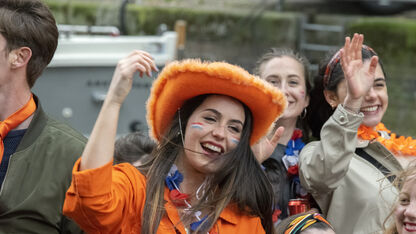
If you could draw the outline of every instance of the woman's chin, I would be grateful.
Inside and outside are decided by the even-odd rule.
[[[381,121],[381,118],[374,116],[365,116],[363,122],[362,121],[363,125],[364,125],[368,127],[374,127],[378,125]]]

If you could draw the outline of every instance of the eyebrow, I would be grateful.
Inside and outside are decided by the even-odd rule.
[[[402,195],[404,195],[410,197],[409,193],[405,192],[401,192],[400,191],[399,196]]]
[[[379,78],[375,78],[374,82],[382,81],[386,82],[386,79],[381,77]]]
[[[265,79],[270,78],[279,78],[279,76],[274,74],[271,74],[265,77],[267,78]]]
[[[204,111],[208,111],[212,112],[216,115],[221,117],[222,115],[220,112],[214,109],[208,108],[209,109],[205,109]],[[243,127],[244,125],[241,121],[236,119],[232,119],[232,120],[229,121],[233,123],[238,123],[242,125]]]

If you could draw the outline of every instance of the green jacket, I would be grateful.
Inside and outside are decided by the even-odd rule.
[[[86,141],[85,137],[65,124],[49,118],[41,107],[37,100],[37,109],[31,122],[15,153],[11,155],[6,175],[0,191],[0,233],[81,233],[80,229],[71,221],[61,214],[66,191],[70,185],[72,176],[72,169],[76,159],[80,157]]]

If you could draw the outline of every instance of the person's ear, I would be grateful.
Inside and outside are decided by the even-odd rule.
[[[9,54],[9,60],[11,67],[15,69],[18,68],[25,66],[28,64],[30,59],[32,55],[32,52],[30,48],[28,47],[21,47],[11,51]]]
[[[326,90],[324,90],[324,95],[327,102],[331,107],[333,109],[335,109],[339,103],[339,99],[337,95],[334,91]]]
[[[310,97],[311,96],[307,95],[305,97],[305,104],[304,108],[308,107],[310,103]]]

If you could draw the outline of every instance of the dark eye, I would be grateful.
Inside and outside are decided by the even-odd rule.
[[[299,84],[299,82],[294,80],[290,81],[289,80],[289,84],[292,86],[295,86]]]
[[[402,200],[400,200],[400,204],[402,205],[406,205],[410,202],[406,199]]]
[[[400,197],[399,200],[400,205],[408,205],[410,201],[409,201],[408,197],[404,196],[402,197]]]
[[[206,116],[207,117],[203,117],[203,119],[209,122],[215,122],[215,118],[214,117]]]
[[[269,79],[266,80],[266,81],[274,86],[276,86],[280,83],[279,82],[277,79],[273,78]]]
[[[235,126],[229,126],[230,131],[233,133],[240,133],[241,131],[239,127]]]
[[[384,87],[385,85],[386,84],[382,82],[378,82],[377,84],[376,82],[374,86],[377,87]]]

